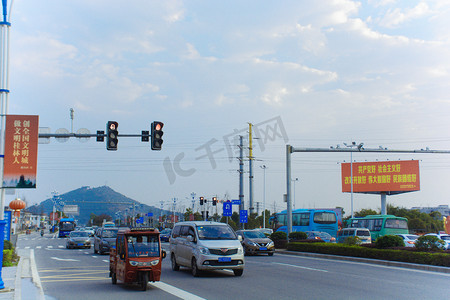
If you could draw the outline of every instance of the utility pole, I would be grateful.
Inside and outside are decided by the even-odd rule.
[[[244,210],[244,166],[243,147],[243,136],[240,136],[240,142],[239,149],[240,147],[239,167],[239,201],[240,199],[239,211]],[[244,229],[244,224],[242,224],[242,229]]]
[[[252,214],[254,209],[253,204],[253,163],[252,134],[252,123],[249,123],[249,212],[250,216]]]
[[[263,192],[263,228],[265,228],[265,223],[266,205],[266,169],[267,169],[266,165],[261,165],[263,166],[259,166],[263,169],[264,173],[264,177]]]

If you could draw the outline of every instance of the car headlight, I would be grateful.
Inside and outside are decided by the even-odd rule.
[[[274,245],[273,241],[272,241],[268,243],[267,246],[268,247],[270,247]]]
[[[159,262],[159,260],[154,260],[149,263],[153,266],[156,266]]]
[[[243,247],[239,247],[238,250],[238,254],[244,254],[244,252]]]
[[[210,253],[208,248],[204,247],[200,247],[199,250],[200,253],[204,255],[209,255]]]
[[[254,242],[250,241],[249,240],[248,244],[255,247],[258,247],[258,244]]]

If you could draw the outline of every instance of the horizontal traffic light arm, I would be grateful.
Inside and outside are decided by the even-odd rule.
[[[101,136],[106,137],[106,134],[99,134],[101,135],[93,134],[87,134],[67,133],[59,134],[45,133],[39,133],[38,137],[41,138],[49,138],[53,137],[58,138],[68,138],[72,137],[81,138],[85,138],[96,137]],[[140,134],[120,134],[119,132],[118,137],[141,137],[144,135]],[[148,135],[149,137],[152,135]]]

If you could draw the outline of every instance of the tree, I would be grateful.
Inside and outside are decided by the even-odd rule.
[[[370,215],[377,215],[378,213],[378,212],[372,209],[362,209],[359,211],[354,213],[354,216],[357,217],[364,217]]]

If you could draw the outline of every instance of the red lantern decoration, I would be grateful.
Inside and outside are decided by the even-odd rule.
[[[20,210],[25,208],[26,207],[26,203],[18,198],[10,202],[9,207],[13,210],[15,211],[14,214],[15,217],[19,218],[20,216]]]

